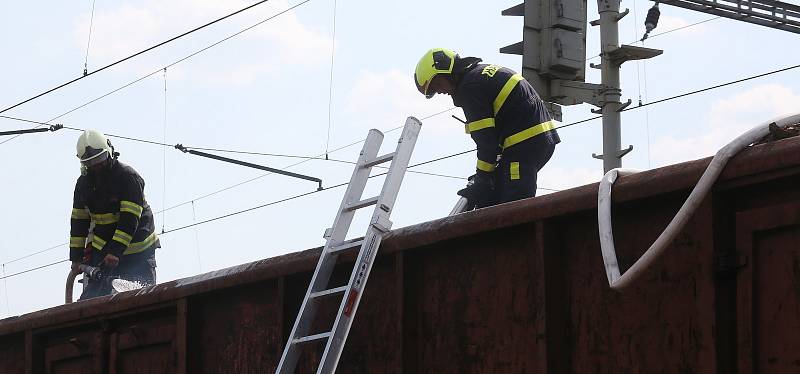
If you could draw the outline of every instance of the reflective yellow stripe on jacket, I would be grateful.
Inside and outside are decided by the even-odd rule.
[[[147,249],[152,245],[153,245],[158,238],[157,234],[154,232],[144,240],[140,242],[135,243],[131,243],[129,247],[123,253],[123,255],[127,255],[132,254],[139,253]]]
[[[92,220],[95,221],[95,224],[102,225],[117,223],[119,220],[119,214],[115,213],[104,213],[100,214],[92,213],[90,215]]]
[[[477,161],[477,169],[482,171],[489,172],[493,172],[495,169],[495,164],[483,161],[479,159]]]
[[[84,248],[86,241],[87,237],[70,237],[70,242],[69,246],[72,248]]]
[[[112,240],[116,241],[122,244],[126,247],[130,245],[133,238],[128,234],[121,230],[117,229],[114,233]]]
[[[551,130],[555,128],[554,124],[552,120],[535,125],[529,128],[516,133],[506,138],[503,143],[502,148],[505,149],[542,133]]]
[[[468,123],[465,126],[465,133],[469,134],[475,131],[481,130],[487,128],[495,127],[495,122],[494,118],[486,118],[479,120]]]
[[[143,211],[143,207],[142,206],[130,201],[122,200],[120,203],[120,212],[127,212],[132,214],[136,216],[137,218],[140,217]]]
[[[510,93],[523,78],[521,74],[514,74],[504,85],[498,94],[493,103],[493,109],[495,116],[499,112]]]
[[[71,219],[76,219],[80,220],[89,219],[90,217],[89,210],[85,208],[81,209],[73,208],[71,214]]]
[[[130,243],[127,248],[123,253],[123,255],[127,255],[132,254],[139,253],[147,249],[152,245],[158,240],[158,235],[154,232],[145,239],[139,242]],[[107,242],[98,236],[94,235],[92,239],[92,245],[96,250],[100,250],[104,247]],[[115,240],[116,240],[118,232],[115,232]]]
[[[93,235],[92,240],[92,247],[93,247],[97,250],[102,250],[105,245],[107,242],[98,236],[97,235]]]

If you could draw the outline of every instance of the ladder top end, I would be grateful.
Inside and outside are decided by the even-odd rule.
[[[406,124],[407,125],[411,123],[416,123],[416,124],[421,126],[422,124],[422,122],[420,120],[413,116],[409,116],[407,119]]]

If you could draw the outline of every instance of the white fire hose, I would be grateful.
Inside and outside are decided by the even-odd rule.
[[[659,258],[692,216],[695,211],[704,199],[729,160],[743,149],[769,135],[769,125],[773,123],[782,128],[800,122],[800,113],[764,123],[746,132],[719,150],[716,154],[687,199],[667,227],[649,248],[624,274],[620,274],[614,243],[611,213],[611,193],[613,185],[618,176],[625,176],[635,171],[622,169],[615,169],[606,173],[600,182],[598,194],[598,218],[599,234],[603,259],[609,284],[612,289],[619,290],[629,286],[637,279]]]

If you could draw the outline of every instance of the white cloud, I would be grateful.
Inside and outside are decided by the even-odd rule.
[[[411,73],[395,69],[383,72],[359,72],[357,80],[346,98],[344,109],[344,113],[358,119],[352,123],[365,123],[364,126],[381,128],[390,127],[410,115],[421,116],[434,113],[452,107],[452,101],[450,97],[445,95],[437,95],[430,100],[426,100],[417,90]],[[454,120],[443,121],[437,120],[425,121],[426,132],[440,133],[444,132],[452,134]],[[452,113],[460,113],[459,110]]]
[[[776,84],[769,84],[756,87],[727,99],[719,100],[712,106],[705,120],[699,120],[695,132],[697,136],[682,138],[670,136],[657,140],[653,146],[653,154],[659,164],[668,164],[706,157],[715,154],[717,150],[741,134],[759,124],[779,116],[797,112],[800,107],[800,96],[787,87]]]
[[[98,6],[95,11],[89,61],[96,67],[126,56],[246,6],[247,2],[238,2],[207,0],[178,0],[168,1],[146,0],[135,4],[125,3],[108,9]],[[288,62],[302,66],[313,66],[328,65],[329,59],[318,59],[318,55],[329,55],[331,50],[331,37],[300,22],[293,10],[236,37],[247,40],[247,52],[237,54],[237,59],[226,60],[225,69],[198,65],[190,67],[196,72],[185,75],[204,79],[213,83],[226,82],[236,84],[249,83],[262,75],[278,71],[274,66]],[[234,16],[198,33],[204,38],[215,41],[287,9],[291,5],[285,0],[274,0]],[[91,15],[86,14],[75,20],[73,31],[76,48],[85,49]],[[169,44],[158,49],[170,49]],[[199,49],[204,43],[193,48]],[[189,35],[186,40],[196,36]]]

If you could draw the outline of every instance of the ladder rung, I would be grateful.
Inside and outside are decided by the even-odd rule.
[[[328,254],[333,254],[345,251],[354,248],[360,247],[363,243],[363,239],[354,240],[340,243],[340,244],[333,246],[328,249]]]
[[[307,336],[306,336],[299,338],[293,340],[293,344],[300,344],[312,342],[319,340],[327,339],[327,338],[331,336],[331,332],[327,332],[323,333],[313,335]]]
[[[360,201],[355,203],[349,204],[342,209],[345,211],[351,211],[355,210],[372,205],[376,204],[379,198],[379,196],[375,196],[375,197],[363,200]]]
[[[397,152],[393,152],[391,153],[377,157],[374,159],[368,161],[364,163],[364,168],[367,168],[375,166],[389,161],[393,159],[396,153]]]
[[[312,292],[310,295],[311,298],[318,298],[332,295],[345,292],[348,288],[347,284],[346,286],[336,287],[338,288],[329,289],[317,292]]]

